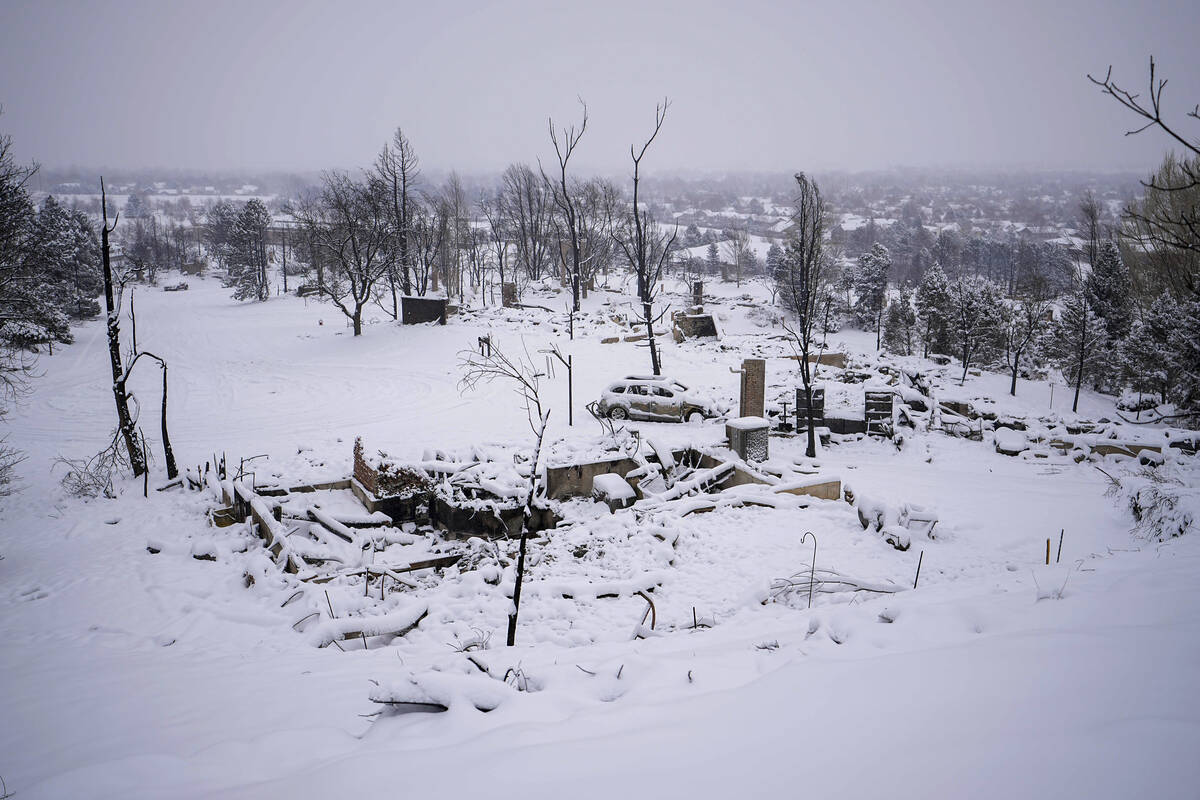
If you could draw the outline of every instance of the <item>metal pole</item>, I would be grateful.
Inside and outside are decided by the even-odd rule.
[[[808,608],[811,609],[813,589],[815,584],[815,563],[817,551],[817,538],[811,531],[807,531],[802,538],[802,543],[810,536],[813,538],[814,546],[812,564],[810,570],[810,583]]]
[[[568,377],[568,414],[569,426],[573,426],[573,354],[569,354],[567,359]]]

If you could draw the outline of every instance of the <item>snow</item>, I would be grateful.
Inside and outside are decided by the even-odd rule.
[[[746,417],[740,417],[726,421],[726,427],[737,430],[761,430],[769,427],[769,422],[761,416],[748,416]]]
[[[636,493],[624,478],[618,475],[610,473],[596,476],[593,480],[593,491],[605,498],[616,501],[630,500],[636,497]]]
[[[1015,455],[1027,449],[1028,443],[1026,435],[1022,432],[1014,430],[1010,428],[999,428],[995,431],[994,438],[995,446],[997,450],[1008,455]]]
[[[51,470],[56,455],[84,455],[104,445],[113,418],[103,331],[95,321],[78,329],[76,343],[42,359],[34,395],[11,416],[11,443],[27,452],[23,492],[6,502],[0,527],[0,774],[15,797],[308,797],[399,790],[406,796],[752,796],[1190,797],[1200,781],[1194,750],[1200,703],[1192,685],[1200,652],[1196,460],[1165,449],[1161,483],[1143,477],[1135,459],[1006,458],[986,443],[915,430],[900,444],[868,437],[844,441],[803,459],[804,438],[772,437],[772,461],[813,473],[720,495],[717,503],[686,494],[693,482],[614,514],[585,498],[564,503],[560,528],[532,538],[516,648],[503,647],[513,573],[493,556],[498,543],[442,541],[413,526],[390,528],[360,558],[376,565],[461,551],[459,566],[405,573],[412,583],[379,601],[336,581],[311,608],[245,525],[209,526],[210,492],[148,492],[131,481],[115,501],[65,499]],[[618,376],[646,371],[648,358],[638,343],[599,344],[613,292],[594,291],[570,341],[564,314],[512,309],[469,312],[443,326],[398,326],[379,316],[354,338],[331,307],[290,297],[239,305],[213,280],[199,279],[188,293],[138,292],[138,336],[171,364],[171,436],[182,466],[268,454],[245,465],[256,485],[294,486],[349,478],[353,438],[362,435],[368,456],[428,463],[514,498],[532,438],[524,411],[503,383],[461,392],[456,355],[487,331],[501,347],[540,349],[555,341],[574,358],[575,425],[567,425],[565,372],[543,381],[552,414],[545,463],[569,463],[607,437],[581,408]],[[711,283],[727,334],[722,342],[659,340],[668,374],[733,406],[742,357],[767,357],[768,393],[794,391],[796,364],[738,302],[748,292],[765,306],[764,289]],[[1077,416],[1061,383],[1050,408],[1050,383],[1022,380],[1011,398],[1006,375],[984,372],[958,387],[959,369],[918,363],[941,401],[955,396],[994,413],[1067,421],[1113,415],[1113,399],[1084,390]],[[279,538],[289,540],[290,517],[328,516],[334,530],[368,515],[345,489],[287,495]],[[700,424],[625,423],[653,451],[717,445],[725,425],[713,419]],[[816,576],[833,572],[874,591],[843,591],[771,601],[776,580],[811,576],[815,536]],[[1133,527],[1132,498],[1150,508],[1152,490],[1179,498],[1164,516],[1186,535],[1159,537]],[[822,368],[828,415],[861,413],[864,384],[838,381],[838,370]],[[133,376],[150,448],[157,452],[158,374]],[[778,489],[838,478],[852,487],[857,505],[777,493]],[[874,333],[846,330],[832,337],[859,363],[875,358]],[[858,522],[860,508],[912,544],[902,553]],[[376,635],[369,648],[316,646],[355,632]],[[446,706],[444,714],[385,711],[400,701]],[[906,519],[937,519],[936,539],[899,525]],[[1063,530],[1062,558],[1045,565],[1046,542]],[[1162,441],[1162,435],[1121,429],[1116,438]],[[1097,465],[1123,482],[1116,494]],[[529,301],[560,309],[561,296]],[[260,517],[278,500],[259,497]],[[320,622],[293,626],[315,610]]]

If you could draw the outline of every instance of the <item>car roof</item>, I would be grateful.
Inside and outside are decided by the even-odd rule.
[[[629,381],[664,384],[672,384],[683,387],[683,383],[669,376],[628,375],[622,380]]]

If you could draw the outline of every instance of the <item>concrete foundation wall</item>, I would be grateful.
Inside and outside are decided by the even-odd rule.
[[[604,474],[617,474],[623,477],[638,466],[636,462],[628,458],[621,457],[594,462],[557,467],[546,467],[547,498],[557,500],[575,497],[591,497],[594,477]]]

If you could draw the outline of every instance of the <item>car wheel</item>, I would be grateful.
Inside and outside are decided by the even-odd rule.
[[[695,424],[703,422],[706,418],[704,414],[700,411],[694,409],[688,412],[687,411],[685,418],[688,423]]]
[[[610,419],[619,420],[624,420],[628,418],[628,412],[622,407],[616,406],[611,408],[608,414]]]

